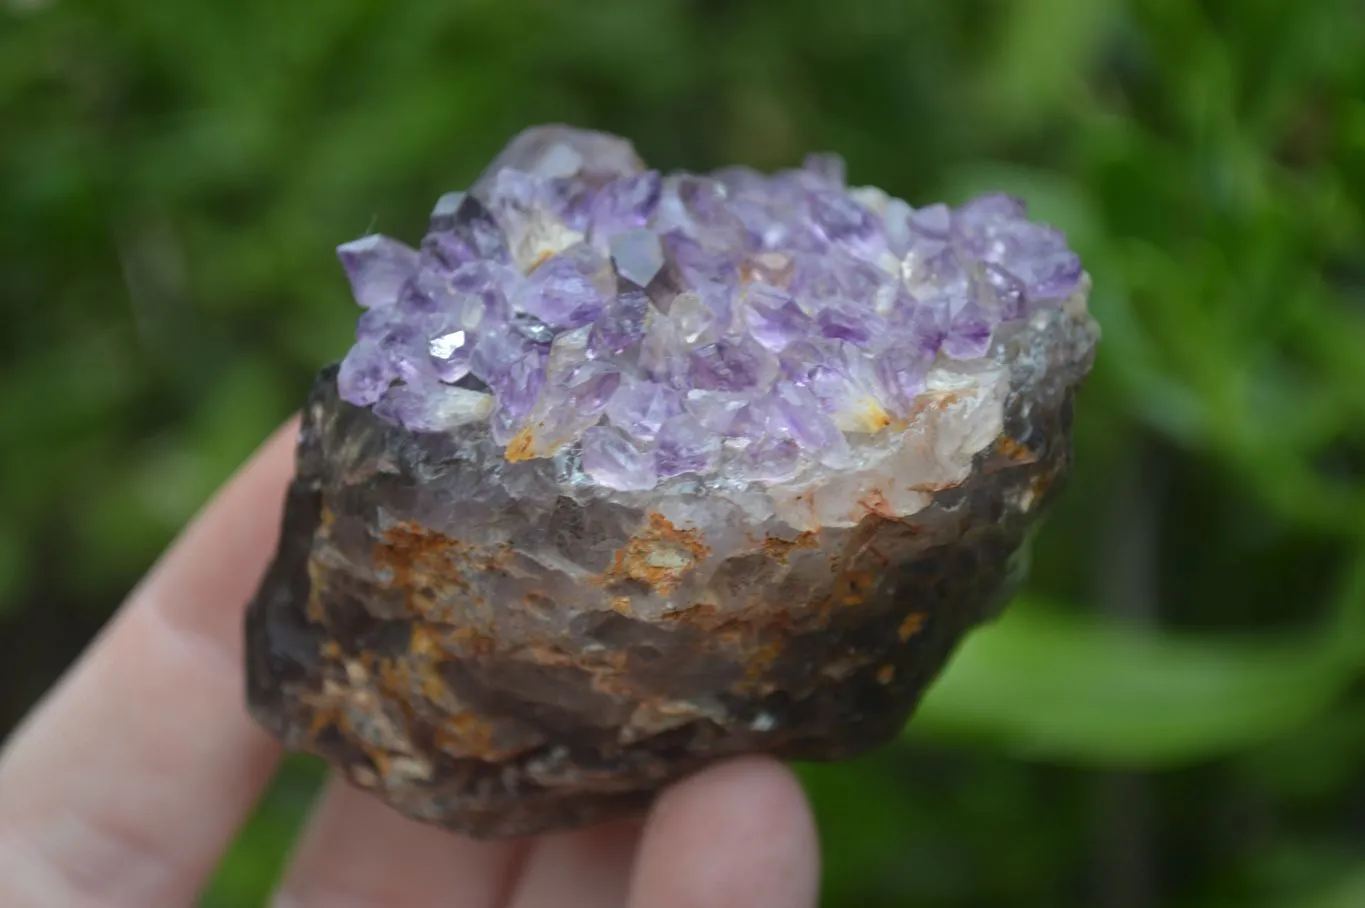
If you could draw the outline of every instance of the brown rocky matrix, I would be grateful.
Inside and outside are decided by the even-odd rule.
[[[662,785],[719,757],[758,750],[793,759],[828,760],[853,755],[893,738],[962,635],[1005,601],[1023,538],[1068,471],[1073,393],[1089,369],[1097,333],[1085,310],[1085,279],[1054,299],[1014,301],[1019,311],[988,317],[988,340],[970,355],[928,354],[916,391],[900,410],[884,397],[848,395],[858,418],[840,421],[835,459],[774,434],[774,416],[753,440],[727,430],[708,464],[643,482],[607,484],[583,467],[584,422],[551,445],[508,458],[507,427],[482,404],[443,431],[414,431],[383,411],[342,400],[335,367],[323,370],[307,403],[280,548],[247,615],[248,697],[252,714],[291,748],[321,754],[349,779],[414,817],[481,837],[521,835],[588,823],[642,807]],[[772,437],[801,448],[801,460],[784,476],[755,475],[743,459]],[[790,350],[765,324],[753,334],[785,371]],[[741,268],[729,305],[743,313],[753,276]],[[618,357],[611,361],[628,382],[664,380]],[[476,395],[498,384],[474,373],[449,384]],[[717,412],[714,396],[682,399],[699,420]],[[771,291],[791,293],[800,308],[815,306],[776,277]],[[647,336],[668,315],[651,308],[641,329]],[[617,431],[609,407],[594,432]],[[910,282],[911,270],[902,264],[886,279]],[[648,458],[652,440],[630,442]]]

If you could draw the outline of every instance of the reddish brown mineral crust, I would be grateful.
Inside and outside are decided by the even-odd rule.
[[[616,551],[610,569],[597,580],[609,589],[619,589],[631,582],[642,585],[647,591],[666,596],[675,591],[686,574],[710,553],[699,530],[679,530],[664,516],[655,512],[647,516],[648,524],[645,531],[632,537],[625,547]],[[618,611],[629,612],[627,607]]]
[[[906,642],[922,628],[926,619],[924,614],[916,612],[910,612],[901,623],[897,630],[897,635],[902,643]]]
[[[510,462],[519,462],[531,459],[536,456],[534,449],[534,438],[533,427],[527,426],[518,433],[507,445],[505,455],[506,459]]]

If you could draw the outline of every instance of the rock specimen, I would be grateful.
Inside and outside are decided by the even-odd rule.
[[[1069,467],[1072,394],[1089,369],[1098,332],[1084,309],[1089,280],[1059,232],[1029,221],[1021,203],[1003,195],[917,209],[874,188],[847,188],[840,159],[822,155],[772,177],[736,167],[705,176],[651,172],[622,138],[545,126],[520,134],[469,191],[440,198],[420,248],[372,235],[338,250],[362,313],[353,349],[320,377],[307,404],[280,549],[247,616],[250,710],[291,748],[314,752],[406,814],[481,837],[513,836],[584,824],[643,806],[659,787],[715,758],[754,750],[819,761],[854,755],[894,736],[961,636],[1007,597],[1021,540]]]

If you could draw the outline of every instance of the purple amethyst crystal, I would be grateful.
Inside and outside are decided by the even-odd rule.
[[[403,288],[418,275],[419,257],[417,252],[396,240],[379,235],[370,235],[338,247],[338,255],[351,285],[354,297],[359,305],[366,308],[375,308],[396,303]]]
[[[541,126],[517,136],[468,191],[440,196],[418,246],[370,235],[337,250],[361,313],[353,349],[321,377],[307,408],[280,551],[248,615],[249,702],[254,715],[292,747],[323,754],[349,778],[412,816],[482,836],[518,835],[591,822],[642,806],[659,787],[719,756],[756,751],[812,760],[852,756],[893,736],[962,635],[1007,596],[1021,540],[1068,470],[1072,396],[1089,369],[1098,334],[1085,309],[1089,280],[1059,231],[1030,221],[1021,201],[1002,195],[916,207],[874,188],[849,186],[841,158],[824,154],[771,176],[741,167],[706,175],[649,171],[626,140],[596,132]]]

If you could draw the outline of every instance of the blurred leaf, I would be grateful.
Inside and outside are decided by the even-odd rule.
[[[1093,58],[1105,49],[1105,38],[1115,24],[1121,5],[1115,0],[1007,0],[997,20],[998,44],[980,76],[985,107],[1008,128],[1019,129],[1036,125],[1039,120],[1055,115],[1058,107],[1078,96]]]
[[[1365,904],[1365,866],[1343,879],[1336,881],[1325,889],[1319,896],[1311,897],[1298,903],[1299,908],[1359,908]]]
[[[1227,754],[1287,732],[1325,711],[1352,677],[1348,667],[1319,641],[1271,642],[1202,641],[1169,635],[1143,635],[1128,628],[1067,615],[1034,602],[1017,602],[999,621],[972,634],[906,728],[912,738],[988,741],[1026,757],[1108,767],[1149,768],[1178,765]]]
[[[248,821],[239,832],[220,863],[199,904],[199,908],[251,908],[264,905],[292,848],[293,841],[324,776],[322,765],[314,759],[296,756],[286,758],[271,785]]]

